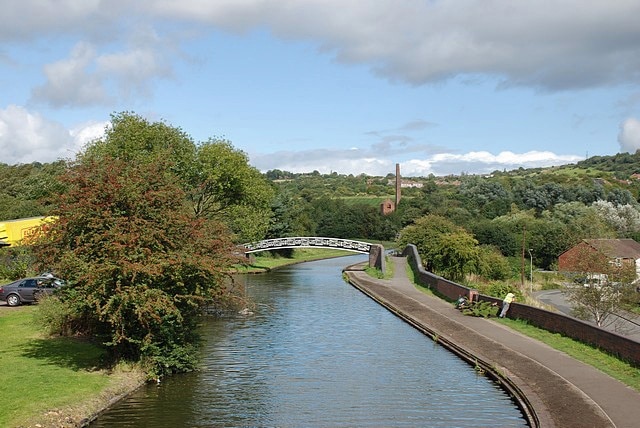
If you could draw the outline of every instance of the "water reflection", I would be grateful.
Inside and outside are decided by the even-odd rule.
[[[269,274],[245,277],[247,294],[258,303],[253,315],[209,320],[203,327],[207,341],[203,353],[202,369],[195,373],[169,378],[158,386],[150,384],[98,419],[92,427],[355,427],[419,427],[520,427],[527,426],[520,412],[510,398],[490,380],[475,373],[471,367],[342,281],[340,271],[343,266],[360,260],[356,256],[292,266]]]

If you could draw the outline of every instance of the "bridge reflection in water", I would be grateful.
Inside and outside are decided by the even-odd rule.
[[[343,281],[341,277],[342,267],[365,260],[360,254],[284,267],[266,274],[241,276],[237,279],[245,282],[247,295],[257,304],[252,315],[230,314],[225,317],[209,319],[202,328],[205,336],[202,366],[197,372],[166,378],[160,385],[150,384],[99,417],[90,427],[134,427],[175,428],[190,427],[461,427],[526,427],[527,423],[516,405],[500,387],[466,363]]]

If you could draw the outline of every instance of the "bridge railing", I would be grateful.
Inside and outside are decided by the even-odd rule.
[[[361,253],[369,253],[371,249],[372,244],[367,242],[345,239],[322,237],[288,237],[280,238],[268,239],[256,242],[248,243],[241,245],[246,249],[245,253],[252,253],[261,251],[272,250],[287,248],[332,248]]]

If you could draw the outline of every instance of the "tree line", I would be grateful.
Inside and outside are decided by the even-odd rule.
[[[494,172],[487,176],[414,177],[423,186],[403,189],[401,201],[392,214],[382,215],[379,203],[394,196],[394,174],[380,177],[311,173],[301,175],[275,169],[264,174],[250,165],[247,155],[223,138],[197,142],[181,129],[164,122],[150,122],[132,112],[114,113],[103,137],[92,142],[72,160],[21,165],[0,164],[0,220],[52,214],[58,218],[46,235],[31,245],[34,270],[50,270],[70,282],[49,304],[56,305],[50,324],[58,333],[87,335],[99,339],[115,358],[142,361],[153,376],[194,368],[197,319],[203,307],[233,299],[228,286],[230,267],[243,261],[235,245],[267,238],[298,236],[321,236],[367,240],[395,241],[397,245],[416,244],[428,270],[461,281],[470,274],[501,280],[518,273],[514,260],[520,260],[524,249],[539,268],[553,269],[560,254],[585,238],[640,238],[639,181],[633,176],[640,168],[639,154],[601,158],[556,168]],[[17,250],[4,248],[5,255]]]

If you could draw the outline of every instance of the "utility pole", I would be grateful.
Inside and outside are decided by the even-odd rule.
[[[533,264],[532,249],[529,249],[528,252],[529,252],[530,260],[530,293],[532,296],[533,292]]]
[[[525,263],[526,231],[526,227],[527,226],[523,225],[522,249],[521,264],[521,286],[524,287],[525,279]]]

